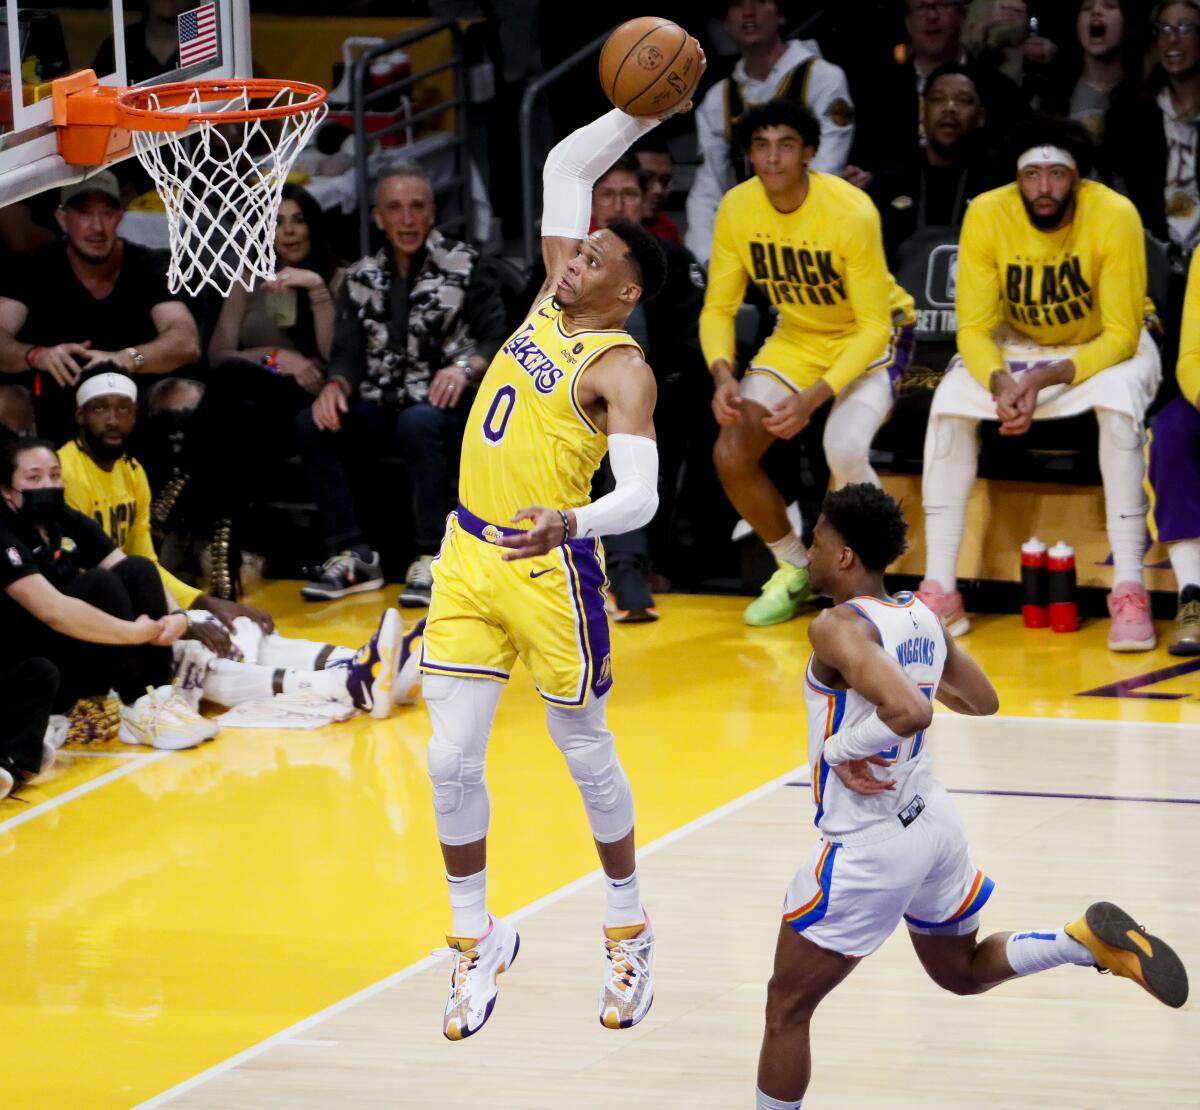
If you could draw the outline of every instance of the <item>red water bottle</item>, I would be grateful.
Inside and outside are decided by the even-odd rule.
[[[1050,624],[1049,607],[1049,585],[1046,546],[1036,537],[1032,537],[1021,547],[1022,616],[1026,628],[1045,628]]]
[[[1073,632],[1078,630],[1078,612],[1076,596],[1076,575],[1074,550],[1061,540],[1049,550],[1047,562],[1049,585],[1049,613],[1050,625],[1055,632]]]

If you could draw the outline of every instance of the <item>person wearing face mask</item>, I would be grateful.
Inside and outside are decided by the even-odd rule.
[[[126,557],[93,521],[65,504],[61,465],[51,442],[26,437],[7,443],[0,458],[0,611],[0,664],[41,656],[55,664],[62,678],[54,699],[55,711],[64,712],[82,698],[101,696],[114,689],[121,701],[119,737],[123,742],[170,749],[193,747],[215,735],[219,727],[196,714],[170,686],[171,645],[188,629],[188,618],[167,595],[153,563],[142,557]]]

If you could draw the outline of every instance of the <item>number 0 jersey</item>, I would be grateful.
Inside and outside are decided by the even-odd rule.
[[[493,358],[468,417],[461,456],[460,502],[477,517],[505,526],[519,509],[536,505],[554,508],[576,508],[590,502],[592,477],[607,451],[607,437],[593,423],[578,401],[578,387],[584,371],[605,351],[618,346],[640,347],[625,330],[570,332],[564,327],[561,308],[549,297],[539,304]]]
[[[920,791],[934,788],[925,729],[879,755],[897,762],[889,768],[875,768],[876,776],[896,779],[896,789],[880,795],[864,796],[847,789],[825,761],[822,750],[826,739],[841,729],[858,723],[875,711],[876,706],[854,690],[838,690],[823,685],[814,678],[811,656],[806,670],[805,699],[808,718],[808,747],[818,828],[832,840],[887,821],[895,823]],[[862,596],[844,603],[876,627],[883,650],[896,658],[911,679],[931,701],[936,692],[948,654],[940,621],[913,593],[899,593],[891,600]]]

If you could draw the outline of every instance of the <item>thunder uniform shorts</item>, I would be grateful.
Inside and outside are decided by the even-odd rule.
[[[941,786],[922,797],[925,807],[909,825],[883,826],[840,842],[823,838],[789,885],[782,919],[796,931],[821,947],[852,958],[866,956],[877,950],[903,918],[911,932],[963,936],[978,927],[978,912],[990,897],[994,883],[971,864],[964,826],[954,805]]]
[[[434,588],[423,640],[421,668],[424,673],[507,681],[516,660],[522,659],[543,699],[558,706],[583,707],[590,697],[606,694],[612,685],[609,631],[605,609],[606,577],[600,539],[575,539],[543,556],[504,562],[505,548],[496,545],[500,536],[516,534],[519,530],[487,523],[460,506],[451,515],[439,555],[433,563]]]
[[[837,357],[838,350],[815,336],[791,336],[777,330],[767,340],[752,360],[741,381],[740,396],[770,409],[791,395],[801,391],[819,380]],[[892,326],[886,348],[851,382],[838,394],[835,404],[853,396],[855,400],[869,405],[883,418],[891,412],[897,383],[910,363],[915,345],[915,328],[911,322]]]

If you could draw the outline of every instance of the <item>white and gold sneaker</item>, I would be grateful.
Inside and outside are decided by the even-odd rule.
[[[147,692],[130,706],[121,706],[118,739],[125,744],[148,746],[163,750],[180,750],[194,747],[216,735],[219,730],[218,723],[206,719],[190,707],[173,686],[161,686],[156,689],[147,687]]]
[[[649,1010],[653,1001],[653,951],[655,939],[653,929],[647,916],[642,925],[604,929],[605,939],[605,954],[608,961],[607,974],[599,994],[599,1021],[608,1029],[630,1028],[640,1022]]]
[[[513,963],[519,950],[519,936],[514,928],[506,921],[489,917],[491,924],[484,936],[478,939],[447,936],[447,948],[435,950],[435,954],[450,954],[454,959],[443,1026],[444,1037],[454,1041],[461,1040],[479,1031],[491,1015],[498,993],[497,980]]]

